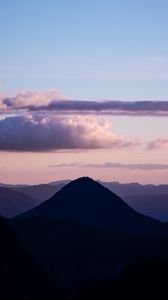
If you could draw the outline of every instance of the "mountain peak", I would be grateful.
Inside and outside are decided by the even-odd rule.
[[[89,196],[93,195],[93,193],[97,193],[103,190],[104,192],[114,194],[108,190],[104,187],[98,182],[89,177],[85,176],[86,177],[80,177],[72,181],[63,187],[61,191],[60,192],[66,193],[66,192],[70,193],[69,195],[74,192],[75,194],[77,193],[79,197],[79,194],[84,193],[86,197],[86,193]],[[99,198],[98,194],[95,194],[96,199],[98,196]],[[52,198],[53,198],[56,196],[54,195]],[[81,195],[80,196],[81,198]]]
[[[79,190],[94,189],[99,186],[99,188],[100,188],[104,187],[96,181],[89,177],[85,176],[86,177],[80,177],[70,182],[61,189],[64,191],[68,189],[72,191],[72,190],[77,189]]]
[[[90,183],[94,184],[93,183],[97,184],[97,182],[91,178],[86,176],[82,176],[84,177],[80,177],[70,182],[69,184],[92,184]]]
[[[84,183],[88,182],[92,183],[91,182],[93,183],[94,182],[97,182],[95,181],[91,178],[87,176],[82,176],[84,177],[80,177],[72,181],[73,182],[79,182],[80,184],[80,182]]]
[[[162,224],[159,222],[139,214],[131,208],[119,197],[96,181],[88,177],[81,177],[65,185],[61,190],[49,199],[25,215],[28,217],[38,216],[45,218],[55,220],[74,221],[84,225],[106,229],[110,229],[116,232],[120,232],[144,235],[153,235],[158,234],[159,237],[162,230]]]

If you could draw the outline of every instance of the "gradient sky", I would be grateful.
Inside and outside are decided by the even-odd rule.
[[[168,183],[168,132],[168,116],[156,116],[152,114],[140,116],[122,115],[118,116],[110,115],[98,115],[96,111],[88,115],[80,112],[73,114],[55,113],[43,112],[43,122],[40,110],[33,114],[31,111],[21,112],[20,102],[25,103],[29,101],[34,104],[66,99],[73,100],[115,100],[130,101],[147,100],[168,101],[168,20],[167,16],[168,6],[168,0],[144,0],[140,1],[126,0],[115,1],[111,0],[67,0],[29,1],[25,2],[17,0],[11,1],[1,1],[0,20],[0,107],[1,111],[0,126],[0,182],[24,183],[29,182],[34,183],[86,175],[106,180],[126,182],[135,181],[146,183]],[[29,150],[27,144],[33,145],[41,134],[47,143],[51,144],[49,139],[61,141],[47,150],[41,140],[42,148]],[[7,98],[19,104],[8,112],[4,111],[3,101]],[[103,165],[108,162],[113,163],[121,163],[120,167]],[[46,127],[50,129],[51,137],[47,133]],[[66,137],[64,141],[60,139],[61,134]],[[18,143],[22,144],[22,150],[18,148]],[[10,114],[16,114],[9,121]]]

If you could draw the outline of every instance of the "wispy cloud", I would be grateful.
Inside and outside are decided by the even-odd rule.
[[[13,97],[0,97],[0,107],[1,111],[5,109],[9,111],[16,110],[20,110],[24,109],[28,111],[52,111],[56,113],[71,113],[90,114],[88,113],[97,114],[121,115],[138,116],[168,116],[168,101],[124,101],[104,100],[100,101],[86,100],[72,100],[68,99],[62,95],[57,91],[52,91],[50,92],[31,92],[21,93]]]
[[[56,168],[69,167],[67,168],[72,167],[81,167],[85,166],[81,163],[77,162],[74,162],[70,163],[65,163],[57,164],[49,165],[49,167],[53,168],[51,167],[55,168],[56,166]]]
[[[154,170],[167,170],[168,168],[168,164],[164,164],[148,163],[130,164],[117,163],[111,162],[106,162],[102,164],[95,163],[91,164],[85,164],[77,162],[72,162],[74,163],[69,163],[55,164],[48,166],[51,167],[61,168],[64,167],[70,167],[89,168],[117,168],[121,169],[140,170],[149,171]]]
[[[3,119],[0,120],[0,150],[13,151],[50,151],[66,149],[87,149],[110,148],[114,148],[119,149],[132,147],[141,145],[139,140],[127,140],[124,136],[116,134],[112,132],[112,124],[107,120],[98,120],[92,117],[78,116],[72,118],[70,117],[63,118],[58,116],[54,117],[43,117],[28,115],[24,115],[20,116],[15,116]]]
[[[154,140],[150,142],[149,142],[147,146],[148,150],[165,150],[167,149],[168,151],[168,138],[159,138],[155,140]]]

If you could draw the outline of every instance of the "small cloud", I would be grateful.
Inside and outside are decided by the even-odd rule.
[[[83,165],[81,163],[77,162],[74,162],[70,163],[64,163],[51,165],[48,166],[52,168],[53,166],[53,168],[58,167],[56,168],[69,167],[67,168],[72,167],[80,167]]]
[[[27,91],[28,92],[23,92],[19,93],[14,97],[8,97],[2,98],[1,96],[1,105],[3,102],[3,104],[6,108],[13,109],[21,109],[35,107],[37,108],[42,106],[46,106],[46,107],[52,103],[54,101],[66,100],[67,98],[57,91],[42,91],[37,92]]]
[[[166,138],[159,138],[157,139],[152,141],[148,143],[147,148],[149,150],[168,150],[168,139]]]

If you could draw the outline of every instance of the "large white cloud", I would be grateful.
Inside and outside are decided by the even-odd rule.
[[[95,118],[82,116],[82,117],[55,117],[42,117],[30,115],[23,115],[21,116],[13,116],[0,120],[0,150],[13,151],[50,151],[62,149],[85,149],[108,148],[120,148],[131,147],[139,145],[139,141],[135,140],[128,140],[123,136],[113,133],[111,129],[111,122],[104,120],[99,121]]]

